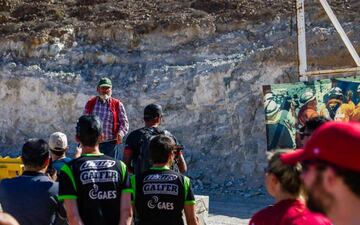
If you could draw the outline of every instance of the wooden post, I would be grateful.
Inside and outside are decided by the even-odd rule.
[[[305,23],[304,6],[304,0],[296,0],[297,21],[297,31],[298,47],[298,62],[299,76],[301,81],[307,80],[307,78],[305,74],[307,70],[307,66],[306,45]]]

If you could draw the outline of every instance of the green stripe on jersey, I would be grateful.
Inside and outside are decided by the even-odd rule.
[[[103,153],[93,154],[89,154],[91,153],[87,154],[81,154],[81,156],[100,156],[105,155]]]
[[[154,166],[149,169],[156,170],[170,170],[170,168],[169,167],[165,165],[166,166]]]
[[[196,203],[196,201],[194,200],[188,200],[190,201],[185,201],[185,203],[183,204],[188,205],[195,205]]]
[[[135,201],[136,193],[136,182],[135,175],[131,175],[130,177],[130,181],[132,190],[133,197],[133,201]]]
[[[58,200],[61,201],[65,200],[66,199],[77,199],[77,196],[73,195],[60,195],[59,197],[58,195]]]
[[[133,190],[132,192],[132,189],[124,189],[120,192],[124,193],[128,193],[132,194]]]
[[[73,185],[75,191],[77,191],[77,189],[74,176],[72,171],[70,167],[66,164],[63,164],[65,165],[61,168],[61,172],[62,171],[66,174],[67,174],[71,181]]]
[[[119,163],[120,162],[122,177],[122,182],[124,182],[127,169],[126,164],[125,166],[125,162],[124,164],[120,159]]]
[[[184,201],[186,201],[187,197],[190,187],[190,179],[186,176],[184,176],[184,189],[185,197]]]

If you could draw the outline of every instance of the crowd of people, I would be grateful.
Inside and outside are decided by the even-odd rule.
[[[183,174],[188,170],[183,154],[184,148],[170,132],[160,127],[163,114],[161,106],[157,104],[150,104],[144,108],[144,127],[136,130],[127,135],[129,125],[124,107],[120,100],[111,97],[112,86],[110,78],[102,78],[97,85],[98,96],[91,98],[85,106],[84,114],[78,120],[76,126],[76,140],[79,144],[73,159],[65,156],[69,148],[66,134],[59,132],[51,134],[48,141],[36,138],[28,139],[22,147],[21,156],[25,168],[22,175],[14,178],[0,180],[0,201],[1,207],[0,224],[71,225],[184,225],[183,212],[187,225],[199,225],[195,212],[195,199],[190,179]],[[360,205],[360,123],[332,121],[320,116],[313,116],[304,122],[300,132],[302,149],[270,151],[268,165],[265,170],[265,183],[268,193],[275,198],[275,204],[267,207],[254,214],[248,225],[360,225],[360,216],[357,212]],[[118,158],[117,145],[121,143],[127,134],[122,162]],[[270,102],[264,107],[273,107]]]
[[[144,127],[130,133],[126,139],[123,160],[119,160],[118,145],[122,143],[129,130],[129,124],[124,106],[120,100],[112,97],[112,81],[107,78],[101,78],[96,88],[98,95],[91,98],[86,104],[83,114],[78,120],[76,126],[76,139],[78,146],[73,158],[67,157],[68,145],[67,136],[61,132],[51,134],[48,141],[42,139],[34,138],[27,140],[22,148],[21,156],[24,167],[23,175],[14,178],[0,180],[0,204],[3,211],[0,215],[0,224],[45,225],[51,224],[62,225],[68,224],[75,225],[85,224],[104,225],[153,225],[158,224],[179,225],[183,224],[182,212],[184,211],[187,224],[192,225],[198,225],[198,221],[195,215],[195,201],[190,179],[183,174],[188,170],[183,154],[184,148],[170,132],[160,127],[163,114],[162,107],[157,104],[150,104],[144,108]]]

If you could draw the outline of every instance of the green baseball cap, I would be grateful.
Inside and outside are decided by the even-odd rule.
[[[98,83],[97,87],[112,87],[112,83],[110,79],[106,77],[103,78],[102,77]]]

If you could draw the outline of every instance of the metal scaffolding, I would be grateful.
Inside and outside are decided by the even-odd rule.
[[[357,67],[339,69],[335,69],[312,71],[308,71],[307,68],[306,38],[305,19],[305,15],[304,0],[296,0],[297,22],[298,51],[299,77],[300,81],[307,81],[310,77],[318,75],[330,75],[342,73],[359,72],[360,70],[360,58],[338,20],[327,1],[328,0],[319,0],[322,6],[336,29],[349,52],[354,60]]]

